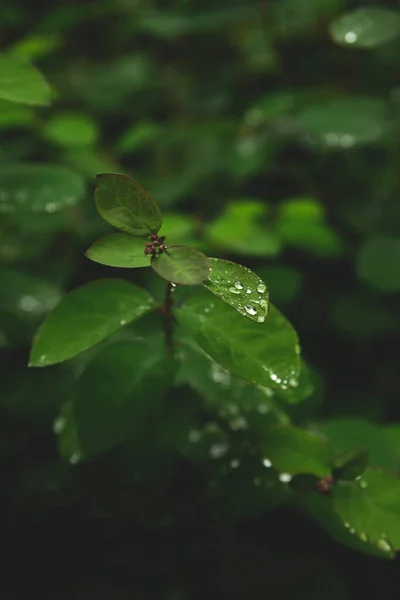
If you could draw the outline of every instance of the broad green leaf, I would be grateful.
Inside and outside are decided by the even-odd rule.
[[[323,423],[317,424],[318,431],[328,439],[337,454],[340,454],[352,450],[357,450],[362,449],[368,452],[371,466],[385,468],[397,472],[399,465],[399,460],[394,448],[387,438],[383,429],[376,425],[365,420],[352,418],[336,418]]]
[[[211,292],[242,315],[250,319],[259,323],[263,323],[268,314],[269,302],[269,296],[267,287],[261,279],[249,269],[241,265],[223,259],[210,258],[210,271],[207,279],[203,285]]]
[[[333,471],[333,476],[335,480],[345,480],[352,481],[358,478],[363,474],[369,463],[369,453],[365,450],[360,450],[358,451],[349,451],[337,459],[335,461],[335,467]]]
[[[267,224],[266,218],[270,210],[270,206],[263,201],[251,198],[232,201],[227,205],[222,213],[211,223],[206,232],[207,237],[211,244],[218,248],[227,249],[245,256],[275,256],[280,253],[281,243],[279,238]]]
[[[269,315],[264,323],[256,323],[247,319],[205,291],[197,294],[180,309],[176,311],[179,323],[194,339],[201,348],[218,363],[235,375],[265,387],[277,387],[282,388],[295,387],[298,381],[300,366],[300,350],[296,333],[290,324],[275,307],[271,306]]]
[[[46,122],[44,130],[45,137],[55,144],[67,147],[81,147],[92,146],[97,142],[99,135],[97,124],[89,115],[77,113],[58,113]]]
[[[386,134],[390,127],[388,112],[388,106],[384,100],[372,97],[355,95],[347,97],[325,100],[310,104],[299,113],[296,118],[298,131],[304,140],[312,144],[316,143],[333,148],[348,149],[354,147],[377,142]]]
[[[143,418],[154,412],[157,404],[173,381],[174,371],[174,362],[167,357],[164,341],[161,333],[156,339],[154,345],[141,340],[117,344],[101,351],[87,367],[78,381],[74,395],[73,408],[78,440],[84,456],[93,456],[109,449],[125,440],[132,429],[143,426]]]
[[[330,32],[333,40],[340,45],[351,46],[362,48],[375,48],[393,40],[400,35],[400,15],[398,12],[376,6],[369,7],[361,7],[353,11],[340,16],[333,21],[330,28]]]
[[[330,475],[333,462],[331,449],[327,442],[321,437],[313,434],[307,431],[287,426],[282,426],[278,427],[272,427],[265,432],[265,436],[261,443],[261,447],[265,456],[268,460],[277,470],[291,475],[303,473],[322,477]]]
[[[383,292],[396,292],[400,291],[400,239],[396,237],[375,236],[368,239],[360,251],[357,258],[357,269],[360,279],[364,281],[373,287]]]
[[[95,191],[95,201],[98,212],[107,222],[117,229],[138,237],[144,237],[152,233],[157,233],[162,224],[162,216],[159,207],[149,192],[133,179],[125,175],[117,174],[98,174],[96,180],[98,185]]]
[[[44,212],[52,213],[77,204],[83,197],[85,193],[85,187],[83,179],[76,171],[64,166],[49,164],[22,163],[3,166],[0,173],[0,212],[7,213]]]
[[[63,299],[47,317],[37,332],[30,355],[30,366],[46,366],[64,361],[80,353],[101,341],[115,331],[152,310],[154,304],[152,299],[145,290],[125,281],[117,279],[104,279],[86,284],[69,293]]]
[[[332,508],[332,498],[315,493],[310,493],[300,498],[306,505],[308,509],[319,524],[334,540],[354,550],[370,555],[388,559],[393,558],[393,555],[381,550],[374,544],[369,542],[366,536],[361,534],[361,537],[355,530],[345,526],[342,521]]]
[[[50,88],[40,72],[32,65],[20,57],[10,54],[0,53],[0,98],[12,102],[42,106],[47,106],[50,102]]]
[[[352,532],[374,544],[380,549],[391,554],[395,551],[400,549],[400,479],[383,471],[367,469],[359,482],[338,484],[334,487],[333,496],[333,508],[344,524]]]
[[[96,241],[85,253],[88,258],[93,261],[101,264],[113,267],[133,268],[138,267],[146,267],[150,266],[150,256],[144,254],[145,245],[143,239],[134,237],[124,233],[112,233]]]
[[[168,281],[176,284],[189,285],[199,285],[207,279],[210,269],[210,263],[208,258],[200,251],[192,247],[180,245],[168,246],[167,251],[161,253],[151,258],[151,266],[157,274]]]

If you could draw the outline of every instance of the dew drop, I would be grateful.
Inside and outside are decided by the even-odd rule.
[[[121,319],[120,321],[120,325],[125,325],[126,324],[126,320],[125,319]]]
[[[47,356],[45,355],[41,355],[38,360],[39,363],[43,363],[47,360]]]
[[[265,317],[264,316],[260,316],[257,318],[257,322],[259,323],[263,323],[265,321]]]
[[[77,464],[80,461],[81,457],[81,453],[77,451],[73,452],[69,460],[69,463],[73,465]]]
[[[259,284],[257,288],[257,291],[262,294],[266,292],[266,286],[263,284]]]
[[[22,296],[18,303],[19,306],[23,311],[28,312],[33,312],[41,309],[42,305],[42,303],[38,300],[32,296]]]
[[[392,547],[389,543],[388,541],[383,538],[379,540],[378,540],[376,544],[377,547],[381,550],[386,552],[390,552],[392,551]]]
[[[264,458],[262,462],[262,463],[264,467],[268,468],[272,467],[272,463],[269,459],[265,458]]]
[[[364,480],[362,478],[359,482],[359,486],[363,489],[367,488],[368,486],[367,482]]]
[[[225,443],[215,443],[210,446],[210,457],[214,459],[222,458],[227,452],[229,448],[227,444]]]
[[[364,542],[367,542],[368,539],[366,534],[364,532],[360,532],[359,535],[360,540]]]
[[[229,293],[230,292],[234,294],[240,294],[240,290],[238,290],[238,289],[234,287],[230,287],[229,289]]]
[[[292,475],[291,475],[288,473],[280,473],[278,477],[281,482],[284,483],[289,483],[292,479]]]
[[[350,528],[350,524],[348,522],[344,522],[344,524],[345,528],[349,529]]]
[[[252,292],[252,290],[248,288],[247,290],[246,288],[246,294],[251,294]]]
[[[66,420],[65,417],[59,417],[54,421],[53,428],[53,432],[56,434],[61,434],[65,428],[66,424]]]
[[[239,290],[242,290],[243,288],[243,286],[241,282],[240,281],[236,281],[234,284],[235,288]]]
[[[237,459],[233,459],[230,463],[231,468],[234,469],[239,467],[240,465],[240,461]]]
[[[349,530],[350,534],[354,535],[356,532],[355,528],[352,527],[351,526]]]
[[[47,203],[45,206],[45,208],[46,212],[51,213],[55,212],[57,208],[56,204],[54,203]]]
[[[251,305],[245,305],[245,307],[244,307],[247,313],[253,316],[257,314],[257,310]]]
[[[344,39],[347,43],[351,44],[357,41],[357,34],[351,30],[344,35]]]

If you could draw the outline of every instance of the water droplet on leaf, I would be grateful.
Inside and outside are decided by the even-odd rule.
[[[253,316],[257,314],[257,310],[251,305],[245,305],[245,307],[244,307],[247,313]]]
[[[272,467],[272,463],[269,459],[265,458],[266,459],[263,459],[262,463],[264,467],[268,468]]]
[[[288,473],[280,473],[278,477],[281,482],[284,483],[289,483],[292,479],[292,475],[291,475]]]

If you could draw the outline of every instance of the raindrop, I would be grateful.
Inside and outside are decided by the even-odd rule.
[[[231,376],[229,372],[216,363],[212,363],[211,366],[211,377],[213,381],[222,385],[227,386],[230,384],[231,380]]]
[[[279,378],[279,376],[272,372],[270,372],[270,376],[273,381],[279,384],[282,382],[281,378]]]
[[[367,542],[368,539],[366,534],[364,532],[360,532],[362,533],[359,533],[359,537],[363,542]]]
[[[356,32],[350,31],[345,34],[344,38],[346,42],[351,44],[352,43],[356,42],[357,38]]]
[[[69,460],[70,464],[74,465],[78,463],[80,461],[81,457],[81,456],[80,452],[76,451],[74,452],[73,452]]]
[[[356,532],[355,528],[352,527],[351,526],[349,530],[350,534],[354,535]]]
[[[235,431],[248,428],[248,424],[245,418],[241,416],[239,416],[229,422],[231,423],[230,424],[231,428]]]
[[[228,449],[228,445],[225,443],[215,443],[210,446],[210,457],[216,459],[221,458],[227,453]]]
[[[354,146],[356,140],[355,140],[354,136],[353,136],[349,134],[345,134],[340,137],[340,146],[345,148],[349,148],[353,146]]]
[[[257,318],[257,322],[259,323],[263,323],[265,321],[265,317],[264,316],[260,316]]]
[[[66,424],[66,420],[65,417],[59,417],[54,421],[53,428],[53,432],[56,434],[61,434],[65,428]]]
[[[379,540],[378,540],[376,544],[377,547],[381,550],[387,552],[391,552],[392,550],[392,548],[388,541],[383,538]]]
[[[32,296],[23,296],[19,301],[19,307],[24,311],[29,312],[33,312],[38,310],[42,308],[42,306],[41,302]]]
[[[47,360],[47,356],[45,355],[41,355],[38,360],[38,362],[43,363]]]
[[[263,284],[259,284],[257,288],[257,291],[262,294],[266,292],[266,286]]]
[[[240,465],[240,461],[237,459],[233,459],[230,463],[231,468],[233,468],[234,469],[239,467]]]
[[[125,319],[121,319],[120,321],[120,325],[125,325],[126,324],[126,320]]]
[[[257,310],[251,305],[245,305],[245,307],[244,307],[247,313],[253,316],[257,314]]]
[[[350,528],[350,524],[348,522],[344,522],[344,524],[345,528],[349,529]]]
[[[266,414],[268,413],[270,409],[268,405],[266,404],[260,404],[258,407],[258,412],[261,414]]]
[[[57,207],[55,203],[47,203],[45,206],[46,213],[47,212],[52,213],[56,211]]]
[[[251,294],[252,292],[252,290],[248,288],[247,290],[246,288],[246,294]]]
[[[266,459],[263,459],[262,463],[264,467],[268,468],[272,467],[272,463],[269,459],[265,458]]]
[[[368,487],[368,485],[366,481],[362,479],[359,482],[359,486],[364,489]]]
[[[229,290],[232,293],[236,294],[240,294],[240,292],[237,288],[233,287],[230,287]]]
[[[188,435],[188,440],[193,443],[194,443],[198,442],[201,438],[201,432],[197,430],[191,430]]]
[[[278,479],[283,483],[289,483],[292,479],[292,475],[291,475],[288,473],[280,473]]]
[[[236,281],[234,284],[235,288],[239,290],[242,290],[243,288],[243,286],[241,282],[240,281]]]

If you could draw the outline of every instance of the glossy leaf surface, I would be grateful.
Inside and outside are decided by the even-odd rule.
[[[112,233],[96,241],[84,254],[92,261],[108,266],[125,268],[146,267],[150,266],[150,256],[144,254],[145,245],[143,239],[134,237],[124,233]]]
[[[157,274],[168,281],[176,284],[189,285],[199,285],[207,279],[210,269],[210,264],[209,260],[203,253],[192,247],[180,245],[169,246],[167,251],[151,258],[151,266]]]

